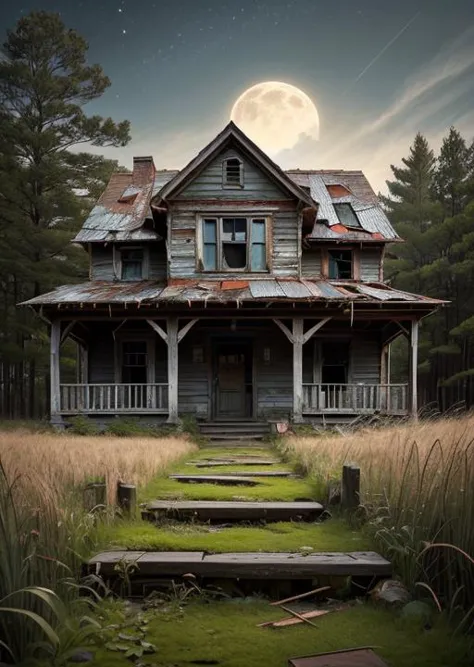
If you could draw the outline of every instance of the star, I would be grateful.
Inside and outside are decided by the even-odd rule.
[[[122,8],[119,8],[118,11],[120,13],[122,13],[123,9],[122,11]]]
[[[127,33],[126,29],[123,29],[122,31],[122,35],[123,33],[124,35]]]

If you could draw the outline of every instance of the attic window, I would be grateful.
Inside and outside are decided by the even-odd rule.
[[[143,280],[143,266],[144,256],[143,249],[138,248],[121,249],[121,276],[122,280]]]
[[[360,228],[361,226],[356,214],[352,208],[351,204],[347,203],[335,203],[334,208],[340,223],[346,227],[355,227]]]
[[[128,186],[119,198],[118,201],[120,203],[128,203],[133,204],[140,190],[139,188],[132,186]]]
[[[352,279],[353,275],[353,255],[352,250],[329,250],[328,254],[329,256],[329,262],[328,266],[329,270],[329,279],[342,279],[340,280]]]
[[[223,161],[223,188],[243,188],[243,164],[239,158],[229,158]]]

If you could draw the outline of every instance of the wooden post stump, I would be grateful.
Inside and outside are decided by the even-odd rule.
[[[125,484],[119,482],[117,486],[117,504],[125,515],[132,517],[136,516],[137,504],[137,494],[135,485]]]
[[[105,482],[99,482],[95,483],[91,483],[86,486],[83,493],[84,507],[88,512],[105,507],[107,502],[107,490]]]
[[[359,507],[360,503],[360,467],[354,464],[346,464],[343,466],[342,475],[341,504],[343,508],[350,510]]]

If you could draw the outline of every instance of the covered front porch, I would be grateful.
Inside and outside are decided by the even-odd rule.
[[[78,315],[53,320],[51,327],[51,414],[53,423],[81,414],[93,417],[112,417],[116,415],[144,416],[176,424],[181,415],[188,414],[201,421],[224,420],[274,420],[302,422],[329,415],[341,418],[374,413],[401,416],[417,413],[416,381],[418,318],[396,317],[358,318],[322,313],[281,314],[277,317],[260,314],[209,314],[201,312],[191,319],[188,314],[176,314],[102,318]],[[389,344],[398,335],[405,335],[410,339],[411,367],[409,381],[405,384],[390,383]],[[60,374],[60,347],[69,336],[78,344],[77,378],[75,382],[62,381]]]

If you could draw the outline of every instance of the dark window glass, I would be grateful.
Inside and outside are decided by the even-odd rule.
[[[352,250],[329,250],[329,279],[352,279]]]
[[[147,383],[147,345],[146,341],[128,341],[122,343],[122,382],[126,383],[143,384]]]
[[[341,203],[339,204],[334,204],[335,209],[339,220],[344,226],[349,227],[361,227],[360,223],[355,212],[352,207],[349,203]]]
[[[123,280],[141,280],[143,276],[143,249],[127,249],[129,250],[121,249],[122,277]]]
[[[203,227],[203,258],[204,270],[211,271],[217,269],[217,220],[213,219],[205,219]]]

